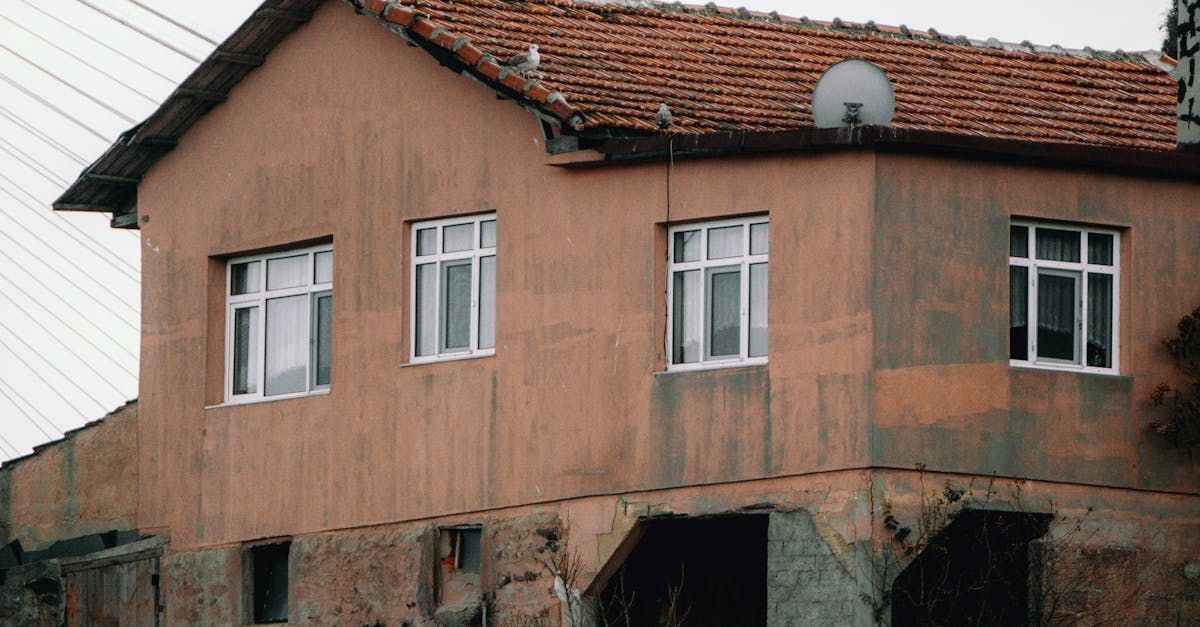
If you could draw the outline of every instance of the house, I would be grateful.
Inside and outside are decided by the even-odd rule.
[[[815,22],[711,7],[485,0],[356,3],[268,0],[143,123],[125,134],[56,201],[57,209],[110,212],[114,228],[139,228],[144,245],[136,528],[165,541],[156,591],[165,624],[581,624],[593,610],[609,623],[629,611],[637,624],[910,624],[974,610],[1006,623],[1028,619],[1193,623],[1200,619],[1197,462],[1148,433],[1153,387],[1175,375],[1158,342],[1200,298],[1200,157],[1179,147],[1189,136],[1171,59],[974,41],[881,26]],[[896,91],[892,125],[813,129],[810,91],[828,66],[851,57],[882,67]],[[537,44],[542,63],[521,75],[501,62]],[[674,117],[665,131],[654,120],[661,101]]]

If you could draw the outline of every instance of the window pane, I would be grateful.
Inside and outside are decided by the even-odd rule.
[[[314,283],[320,284],[332,282],[332,251],[317,252],[314,257]]]
[[[675,272],[673,278],[672,327],[672,363],[694,363],[700,360],[700,345],[701,335],[700,324],[702,305],[702,273],[698,270]]]
[[[767,355],[767,317],[768,295],[768,267],[766,263],[750,265],[750,272],[749,353],[751,357],[763,356]]]
[[[307,386],[308,330],[309,297],[306,293],[294,296],[266,300],[266,320],[265,395],[274,395],[306,391]]]
[[[420,256],[432,255],[437,253],[436,238],[436,228],[427,228],[417,230],[417,255]]]
[[[245,307],[234,311],[233,347],[233,373],[232,394],[250,394],[257,393],[258,371],[258,307]]]
[[[714,357],[736,355],[740,355],[740,270],[723,268],[716,270],[710,270],[709,281],[708,321],[709,341],[708,355]]]
[[[315,295],[314,315],[313,381],[314,387],[321,386],[326,386],[330,385],[331,359],[331,312],[332,296],[328,294]]]
[[[1010,266],[1010,359],[1019,360],[1028,360],[1028,324],[1027,320],[1029,308],[1028,297],[1028,268],[1021,266]]]
[[[750,239],[750,254],[756,255],[768,253],[769,239],[768,223],[751,224]]]
[[[261,262],[257,261],[233,264],[231,268],[231,278],[230,295],[237,295],[253,293],[257,293],[260,289],[261,285]]]
[[[1036,345],[1038,357],[1078,363],[1078,305],[1079,301],[1078,284],[1078,277],[1059,274],[1053,274],[1043,271],[1038,274],[1037,339]]]
[[[491,248],[496,246],[496,231],[495,233],[496,224],[496,220],[488,220],[480,223],[480,248]]]
[[[495,344],[495,256],[480,257],[480,274],[479,319],[478,342],[479,348],[493,348]]]
[[[1015,225],[1010,227],[1010,256],[1023,258],[1028,257],[1028,227]]]
[[[689,231],[679,231],[674,234],[674,262],[681,262],[696,261],[700,260],[701,255],[700,251],[701,239],[699,230],[691,230]]]
[[[708,229],[708,259],[717,259],[743,255],[744,250],[743,241],[743,225],[732,226]]]
[[[437,342],[436,325],[438,306],[437,292],[438,288],[437,273],[437,264],[422,264],[417,267],[415,288],[416,294],[415,310],[417,314],[416,321],[416,356],[431,355],[437,353]]]
[[[1087,348],[1087,365],[1107,368],[1112,366],[1113,276],[1106,274],[1088,273],[1088,325]]]
[[[1113,255],[1113,237],[1111,234],[1087,233],[1088,245],[1088,263],[1100,265],[1112,265]]]
[[[442,301],[442,315],[440,320],[442,337],[441,349],[446,350],[465,349],[470,347],[471,276],[472,272],[470,260],[443,264]]]
[[[267,289],[272,290],[299,286],[308,284],[307,274],[308,258],[307,254],[267,260]]]
[[[480,567],[481,555],[481,530],[477,529],[465,529],[458,532],[458,539],[460,544],[458,548],[459,553],[458,558],[458,569],[463,571],[472,572],[478,572]]]
[[[443,252],[455,252],[473,249],[474,247],[473,239],[474,229],[474,223],[462,224],[444,227],[443,232]]]
[[[1057,229],[1044,228],[1038,227],[1036,231],[1036,257],[1040,259],[1057,261],[1080,262],[1080,232]]]

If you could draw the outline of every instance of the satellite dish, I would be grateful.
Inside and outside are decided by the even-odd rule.
[[[891,122],[895,108],[895,96],[889,79],[878,66],[860,59],[847,59],[833,65],[822,75],[813,91],[812,108],[815,125],[819,128],[836,128],[858,125],[888,126]]]

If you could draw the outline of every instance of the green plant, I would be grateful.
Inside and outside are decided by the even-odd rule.
[[[1149,428],[1177,446],[1192,447],[1200,443],[1200,306],[1190,313],[1182,317],[1177,326],[1177,335],[1164,338],[1162,343],[1185,382],[1178,385],[1160,383],[1151,394],[1150,399],[1153,405],[1165,411],[1165,417],[1151,422]]]

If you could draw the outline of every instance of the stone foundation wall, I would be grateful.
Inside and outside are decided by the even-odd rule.
[[[884,578],[897,576],[910,558],[890,545],[896,532],[882,521],[889,514],[915,535],[932,498],[969,478],[886,472],[857,475],[840,483],[765,482],[756,486],[720,486],[617,497],[598,497],[559,504],[291,537],[289,564],[289,623],[304,625],[386,625],[391,627],[478,624],[486,611],[487,625],[518,627],[592,625],[569,616],[555,589],[555,568],[567,564],[579,571],[573,587],[584,590],[613,560],[619,566],[630,554],[620,540],[637,537],[638,521],[766,514],[766,623],[772,626],[889,624],[891,612]],[[1149,621],[1170,624],[1196,624],[1200,619],[1200,524],[1189,513],[1194,497],[1128,493],[1024,482],[1013,486],[988,483],[981,493],[991,507],[1035,510],[1052,499],[1058,516],[1041,548],[1060,552],[1065,558],[1054,573],[1092,572],[1087,581],[1061,596],[1067,613],[1103,607],[1110,622]],[[247,590],[243,572],[247,545],[168,554],[163,563],[164,624],[217,625],[244,621]],[[447,529],[481,529],[479,572],[459,573],[442,552]],[[1061,540],[1067,528],[1085,515],[1086,524],[1071,543]],[[1067,586],[1081,581],[1068,576]]]
[[[871,594],[864,557],[869,555],[867,547],[861,544],[847,544],[821,521],[815,519],[807,510],[771,513],[768,531],[767,563],[768,625],[871,625],[870,608],[862,599],[862,594]]]

